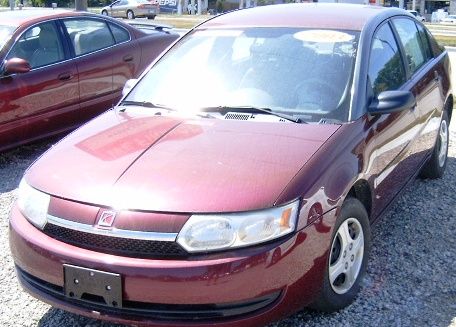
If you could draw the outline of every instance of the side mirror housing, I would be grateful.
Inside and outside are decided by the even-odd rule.
[[[129,93],[130,89],[131,90],[138,80],[139,79],[130,79],[128,80],[127,80],[123,88],[122,92],[122,96],[124,96]]]
[[[30,71],[31,69],[30,63],[27,60],[19,58],[11,58],[5,62],[4,69],[4,73],[5,75],[18,74],[26,73]]]
[[[377,97],[373,99],[368,109],[369,113],[373,115],[378,115],[392,113],[401,111],[412,108],[416,105],[416,100],[414,95],[409,91],[385,91],[380,93]]]

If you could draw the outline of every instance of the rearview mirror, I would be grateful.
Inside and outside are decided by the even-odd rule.
[[[4,66],[4,73],[5,75],[18,74],[29,72],[31,69],[30,63],[26,60],[19,58],[12,58],[8,60],[7,60]]]
[[[139,79],[130,79],[128,80],[127,80],[123,88],[122,92],[122,96],[124,96],[129,93],[130,89],[131,90],[138,80]]]
[[[381,114],[385,114],[397,112],[408,109],[410,109],[416,105],[416,101],[415,97],[411,92],[407,91],[384,91],[379,94],[371,103],[368,109],[369,113],[374,115]]]

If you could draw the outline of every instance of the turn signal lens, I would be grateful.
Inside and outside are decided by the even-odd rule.
[[[18,193],[18,198],[17,202],[19,209],[22,213],[32,224],[41,229],[44,227],[47,221],[47,215],[50,199],[49,195],[39,191],[28,185],[24,179],[22,179],[19,186]]]

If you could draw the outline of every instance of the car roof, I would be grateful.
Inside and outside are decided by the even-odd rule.
[[[94,15],[86,12],[80,12],[68,10],[58,9],[25,9],[23,10],[19,10],[0,12],[0,25],[18,26],[22,25],[26,23],[31,23],[49,19],[62,17],[87,16],[92,16]]]
[[[361,30],[367,22],[377,16],[389,16],[401,14],[409,15],[405,10],[394,8],[389,8],[372,5],[363,5],[332,3],[291,3],[293,4],[273,5],[265,6],[233,11],[213,18],[198,26],[199,29],[210,28],[249,27],[293,27],[316,28],[332,28],[350,30]]]

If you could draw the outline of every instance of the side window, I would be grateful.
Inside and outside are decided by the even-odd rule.
[[[422,48],[424,52],[426,60],[433,58],[432,50],[426,33],[424,29],[425,28],[418,24],[417,24],[420,40],[421,40]]]
[[[394,19],[393,24],[398,32],[399,38],[402,44],[404,49],[407,62],[411,74],[417,71],[426,61],[426,57],[424,52],[422,48],[420,36],[416,26],[414,22],[411,19],[402,18],[398,19]]]
[[[110,27],[116,43],[120,43],[125,42],[130,40],[130,36],[129,32],[125,29],[115,24],[109,23],[109,25]]]
[[[373,38],[369,60],[368,75],[374,95],[377,95],[383,91],[398,89],[406,80],[404,68],[395,38],[388,24],[384,24],[378,29]]]
[[[8,59],[16,57],[24,59],[28,61],[33,69],[34,68],[40,67],[58,62],[64,60],[65,56],[59,34],[53,22],[47,22],[35,26],[29,29],[18,39],[8,55]]]
[[[64,21],[65,26],[69,35],[77,56],[89,53],[109,47],[115,44],[113,36],[107,25],[104,21],[92,19],[70,19]]]

